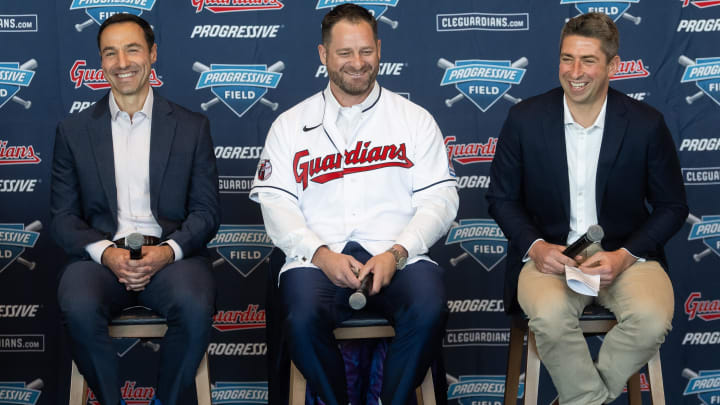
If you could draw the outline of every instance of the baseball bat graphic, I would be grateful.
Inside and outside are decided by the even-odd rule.
[[[455,267],[461,262],[470,257],[469,253],[465,252],[463,252],[463,253],[453,258],[449,259],[450,264],[454,267]]]
[[[684,368],[681,372],[681,376],[687,379],[691,379],[699,377],[699,374],[696,372],[688,368]]]
[[[147,348],[153,351],[153,352],[157,352],[160,350],[161,346],[160,344],[147,340],[148,341],[144,341],[141,345],[142,347]]]
[[[24,230],[29,231],[35,232],[39,232],[42,228],[42,224],[40,220],[35,220],[29,224],[24,227]],[[37,262],[30,261],[19,256],[15,260],[19,263],[26,267],[30,270],[34,270],[37,266]]]
[[[284,62],[278,61],[272,65],[267,68],[267,72],[278,72],[283,71],[285,67]],[[220,101],[219,97],[215,97],[208,101],[201,104],[201,110],[206,111]],[[197,61],[193,63],[192,68],[196,72],[200,73],[211,70],[209,69],[211,68]],[[272,111],[276,111],[279,107],[279,103],[275,102],[271,102],[263,97],[258,101],[265,106],[271,108]]]
[[[38,67],[37,59],[32,58],[27,61],[19,66],[19,70],[34,70]],[[18,103],[26,109],[31,108],[32,102],[28,100],[25,100],[17,96],[14,96],[10,99],[14,102]]]
[[[225,259],[221,257],[212,262],[212,268],[216,268],[221,266],[224,262],[225,264]]]
[[[621,17],[626,19],[632,22],[636,25],[638,25],[641,23],[642,17],[638,16],[634,16],[626,12],[622,14]]]
[[[30,389],[40,390],[45,387],[44,386],[44,382],[42,379],[38,378],[25,385],[25,388]]]
[[[709,255],[713,251],[709,248],[707,248],[699,253],[693,254],[693,257],[694,261],[699,262],[705,257]],[[690,213],[687,218],[686,221],[687,223],[692,225],[695,224],[702,222],[701,219],[694,215]]]
[[[438,68],[445,69],[456,67],[453,63],[444,58],[439,58],[437,64]],[[511,63],[510,67],[517,68],[523,68],[528,65],[528,60],[526,57],[522,57],[517,60]],[[463,99],[464,96],[461,92],[452,98],[444,100],[447,107],[451,107],[457,102]],[[514,97],[512,95],[505,93],[507,94],[503,94],[502,98],[514,104],[519,103],[523,99]]]
[[[85,29],[93,25],[94,21],[93,19],[89,19],[79,24],[75,24],[75,26],[74,26],[77,32],[81,32]]]
[[[392,20],[384,16],[382,16],[377,19],[377,20],[381,22],[389,25],[393,30],[397,28],[400,22]]]
[[[684,55],[680,55],[678,59],[678,63],[686,67],[695,65],[697,63],[690,58]],[[687,104],[692,104],[699,99],[706,93],[701,90],[691,96],[687,96],[685,99]]]

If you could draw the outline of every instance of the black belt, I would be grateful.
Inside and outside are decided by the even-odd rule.
[[[154,246],[159,244],[160,243],[160,239],[156,237],[143,235],[143,245],[146,246]],[[125,239],[126,238],[121,238],[113,242],[119,248],[126,248]]]

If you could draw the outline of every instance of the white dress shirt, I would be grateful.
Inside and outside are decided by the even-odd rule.
[[[142,109],[134,114],[132,119],[127,112],[121,111],[115,100],[112,92],[109,93],[109,105],[113,143],[113,150],[118,213],[118,228],[112,240],[123,238],[134,232],[149,236],[160,238],[162,234],[162,229],[153,216],[150,205],[149,172],[151,128],[153,101],[153,92],[150,88]],[[95,262],[101,263],[102,254],[107,247],[115,245],[110,240],[102,240],[87,245],[85,249]],[[165,241],[173,249],[176,261],[182,259],[183,253],[179,245],[173,240]]]

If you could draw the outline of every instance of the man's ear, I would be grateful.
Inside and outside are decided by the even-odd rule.
[[[318,47],[318,52],[320,60],[323,65],[326,65],[327,55],[327,49],[323,44],[319,44]]]

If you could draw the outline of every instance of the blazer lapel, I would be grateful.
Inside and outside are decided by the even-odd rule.
[[[150,187],[151,207],[153,212],[157,215],[160,188],[171,150],[176,128],[176,120],[171,116],[172,108],[166,100],[158,95],[154,93],[153,113],[151,127],[150,156]]]
[[[626,109],[622,102],[619,94],[612,89],[609,89],[604,130],[602,140],[596,176],[596,197],[597,213],[601,212],[605,192],[609,174],[613,166],[627,129],[628,121],[626,117]]]
[[[543,179],[543,181],[554,181],[557,191],[558,197],[562,203],[566,219],[569,221],[570,215],[570,205],[569,188],[568,169],[564,129],[563,110],[563,104],[562,100],[563,94],[562,89],[556,94],[553,102],[548,104],[548,111],[543,120],[543,132],[542,136],[545,141],[547,161],[546,162],[550,170],[551,179]]]
[[[96,107],[92,114],[92,118],[88,123],[88,131],[92,149],[101,183],[109,206],[112,212],[114,220],[117,221],[117,196],[115,176],[113,143],[112,138],[111,119],[109,109],[109,97],[107,95],[96,103]]]

